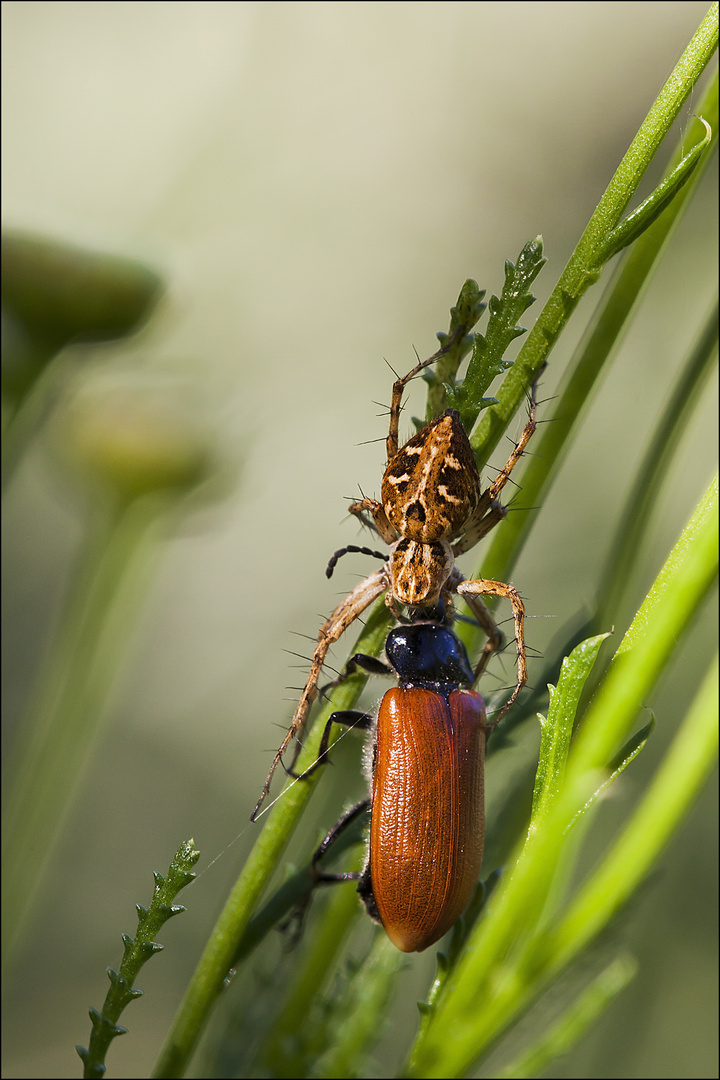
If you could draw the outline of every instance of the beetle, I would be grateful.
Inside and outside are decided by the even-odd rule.
[[[465,580],[454,564],[455,557],[470,549],[505,517],[507,510],[497,499],[535,431],[535,385],[531,393],[528,420],[507,462],[487,489],[483,489],[469,438],[456,411],[449,408],[399,448],[399,421],[403,393],[407,383],[452,347],[459,330],[439,350],[394,382],[386,447],[388,460],[381,484],[381,501],[365,498],[348,509],[391,546],[388,556],[353,546],[337,551],[328,563],[328,577],[341,555],[358,550],[384,559],[387,564],[364,579],[338,605],[320,629],[309,673],[289,728],[273,760],[251,819],[255,820],[268,793],[273,776],[292,740],[297,741],[289,769],[290,775],[300,750],[300,737],[318,693],[318,682],[329,648],[366,609],[384,593],[387,606],[398,616],[397,604],[405,605],[411,613],[429,610],[438,604],[451,613],[453,593],[461,595],[488,637],[475,668],[473,682],[483,672],[492,654],[501,646],[503,638],[481,596],[490,594],[509,600],[513,611],[518,670],[515,689],[494,720],[499,720],[517,698],[527,679],[524,639],[524,606],[517,590],[501,581],[485,579]]]
[[[455,924],[473,896],[482,863],[484,835],[484,758],[487,730],[484,698],[470,687],[475,677],[464,646],[447,624],[434,620],[435,612],[420,612],[411,623],[390,630],[384,647],[391,671],[397,676],[398,686],[384,693],[376,719],[354,711],[332,713],[324,731],[318,762],[324,761],[333,722],[372,730],[371,795],[348,810],[319,846],[311,861],[316,884],[358,879],[357,890],[370,916],[381,923],[393,944],[403,952],[421,952],[437,941]],[[317,865],[340,833],[369,806],[371,811],[367,861],[361,874],[326,874]],[[349,662],[346,673],[359,666],[376,673],[384,666],[377,659],[356,654]]]

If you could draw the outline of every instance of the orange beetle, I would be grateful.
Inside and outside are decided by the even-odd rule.
[[[332,722],[374,727],[372,797],[352,807],[323,841],[312,860],[318,883],[359,878],[358,891],[372,917],[381,923],[395,946],[405,952],[422,951],[434,943],[452,927],[469,903],[476,886],[482,862],[484,833],[484,761],[486,717],[482,696],[460,686],[473,684],[473,674],[464,645],[445,624],[424,621],[394,628],[387,637],[386,654],[400,685],[384,694],[375,725],[370,717],[354,712],[335,713],[329,718],[324,745]],[[320,873],[317,864],[339,833],[370,804],[371,814],[368,861],[360,875]],[[356,655],[353,663],[377,672],[379,661]]]

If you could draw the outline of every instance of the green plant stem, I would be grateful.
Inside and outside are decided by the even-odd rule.
[[[157,503],[143,500],[115,506],[102,522],[97,522],[78,566],[68,606],[54,639],[53,650],[40,676],[37,694],[19,731],[18,740],[7,769],[6,808],[4,816],[3,872],[5,881],[4,960],[27,923],[37,891],[93,747],[94,738],[104,715],[130,626],[134,621],[151,565],[153,527],[157,519]]]
[[[324,1049],[328,1036],[332,1039],[332,1032],[327,1032],[327,1022],[309,1020],[308,1015],[333,970],[333,964],[353,925],[354,917],[360,915],[360,904],[354,881],[328,886],[333,891],[312,936],[306,940],[298,972],[281,1012],[276,1018],[263,1053],[263,1059],[272,1077],[292,1076],[306,1071]],[[343,871],[359,870],[364,856],[364,850],[343,865]]]
[[[367,1052],[367,1047],[376,1040],[383,1025],[382,1019],[386,1014],[395,979],[404,962],[404,957],[390,942],[384,934],[376,934],[374,942],[361,970],[354,979],[350,995],[350,1006],[339,1020],[333,1047],[318,1061],[314,1075],[323,1078],[350,1077],[361,1075],[358,1064]]]
[[[153,1073],[153,1077],[179,1077],[183,1075],[211,1010],[236,955],[238,945],[273,871],[285,848],[322,772],[318,769],[312,776],[290,785],[283,793],[263,829],[221,913],[188,987]],[[300,771],[316,760],[325,723],[332,711],[352,708],[365,682],[365,677],[353,676],[334,692],[332,701],[321,713],[304,741],[304,751],[298,763]],[[355,651],[378,654],[387,634],[388,613],[376,609],[370,616]]]
[[[580,892],[548,944],[548,949],[553,957],[553,971],[565,965],[588,943],[631,896],[669,840],[705,781],[715,762],[718,745],[717,709],[718,679],[717,655],[702,684],[687,716],[640,806],[619,838],[609,856]]]
[[[537,898],[545,895],[570,822],[595,789],[617,745],[627,733],[647,695],[715,579],[718,563],[717,480],[713,482],[684,531],[625,637],[583,723],[568,760],[565,782],[541,832],[529,838],[507,883],[501,887],[458,966],[454,983],[418,1039],[407,1075],[434,1077],[461,1076],[480,1052],[488,1048],[563,966],[555,961],[546,924],[535,938]],[[658,832],[667,839],[705,773],[679,762],[684,771],[672,782],[682,789]],[[692,730],[674,743],[671,751],[676,763],[686,744],[694,740],[698,709],[694,707],[687,722]],[[709,736],[703,735],[698,760],[708,769]],[[707,724],[707,680],[700,698],[703,724]],[[595,913],[594,934],[601,927],[601,913]],[[656,855],[662,845],[658,841],[650,844]],[[484,1000],[483,1010],[478,1014],[477,1000]],[[567,947],[564,964],[572,957]],[[612,851],[605,865],[613,865]]]
[[[58,398],[71,370],[71,366],[65,357],[58,356],[56,345],[38,340],[34,345],[34,360],[40,370],[38,377],[27,394],[8,405],[2,435],[1,489],[4,495],[16,473],[18,467],[23,459],[32,440],[37,434]]]
[[[682,434],[688,424],[711,370],[718,343],[718,305],[716,301],[660,418],[635,478],[615,533],[615,538],[608,555],[598,591],[596,626],[609,626],[615,622],[640,551],[643,532],[650,517],[663,479],[667,474],[674,452]]]
[[[718,115],[718,77],[716,73],[699,106],[699,113],[709,121],[713,129],[712,144],[686,184],[662,214],[626,253],[616,269],[569,364],[551,420],[536,437],[533,452],[523,472],[521,489],[513,508],[535,507],[541,504],[561,464],[573,430],[601,373],[692,194],[711,158],[711,151],[716,148],[720,126]],[[514,511],[497,532],[483,560],[480,577],[507,580],[534,523],[534,514]],[[517,360],[535,374],[537,358],[542,357],[541,342],[534,338],[535,326]],[[671,172],[683,156],[687,141],[684,135],[675,151],[667,172]],[[579,249],[579,244],[562,277],[568,273]],[[647,119],[628,153],[634,149],[647,123]],[[514,413],[513,398],[506,403],[505,410]],[[527,361],[523,354],[528,346],[532,346]],[[590,230],[591,219],[581,244]],[[497,441],[494,437],[487,455]],[[503,401],[504,382],[499,397]],[[523,398],[518,395],[516,408]],[[487,435],[492,434],[488,423]],[[538,322],[545,317],[545,309]]]
[[[610,182],[552,293],[524,344],[498,395],[498,404],[486,410],[472,439],[473,447],[486,460],[501,439],[510,421],[524,399],[527,387],[538,376],[551,350],[582,296],[598,280],[602,267],[603,251],[610,235],[617,225],[653,158],[717,47],[718,35],[718,3],[713,3],[654,103]]]

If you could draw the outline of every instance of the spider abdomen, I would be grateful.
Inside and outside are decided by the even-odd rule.
[[[381,498],[386,517],[402,538],[424,543],[450,538],[458,534],[477,505],[480,486],[480,478],[470,443],[458,413],[454,410],[447,411],[432,421],[406,443],[388,463],[382,482]]]

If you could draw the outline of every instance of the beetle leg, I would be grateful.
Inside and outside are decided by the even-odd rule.
[[[527,681],[526,655],[524,637],[524,606],[517,590],[502,582],[486,579],[469,580],[457,584],[457,592],[465,597],[469,595],[494,595],[509,600],[512,606],[515,626],[515,639],[517,647],[517,660],[518,664],[517,683],[512,695],[488,727],[490,731],[505,714],[515,701]],[[479,666],[487,662],[485,649],[479,660]]]
[[[303,690],[290,726],[274,758],[259,799],[251,816],[254,821],[268,793],[273,775],[291,741],[298,738],[305,725],[312,705],[318,693],[317,682],[329,649],[360,614],[389,587],[387,570],[383,568],[370,575],[352,590],[333,612],[320,630],[307,681]],[[292,766],[300,749],[299,744],[293,757]]]
[[[373,724],[373,716],[354,710],[343,710],[332,713],[328,719],[321,740],[316,761],[301,774],[293,772],[292,767],[286,770],[287,774],[295,779],[306,778],[313,774],[319,766],[325,763],[329,749],[329,741],[331,729],[334,723],[345,725],[349,728],[355,728],[366,732]]]
[[[324,697],[328,691],[340,685],[349,677],[356,672],[358,668],[369,674],[393,677],[395,673],[391,666],[379,658],[360,653],[356,653],[348,659],[344,668],[337,678],[320,688],[319,694]]]
[[[311,867],[316,883],[330,883],[349,880],[358,880],[361,876],[361,872],[355,872],[340,874],[327,874],[320,872],[317,868],[318,862],[326,853],[342,832],[363,812],[370,808],[371,802],[370,798],[365,798],[346,811],[325,837],[314,853],[312,858]]]
[[[319,861],[339,837],[356,819],[362,812],[370,807],[370,799],[366,798],[346,811],[340,819],[328,833],[312,856],[309,875],[308,887],[283,923],[279,924],[279,928],[286,930],[294,925],[290,940],[292,946],[299,941],[302,930],[302,925],[311,901],[314,890],[318,885],[329,884],[350,880],[358,880],[361,876],[361,872],[338,874],[327,874],[321,871],[318,866]]]

